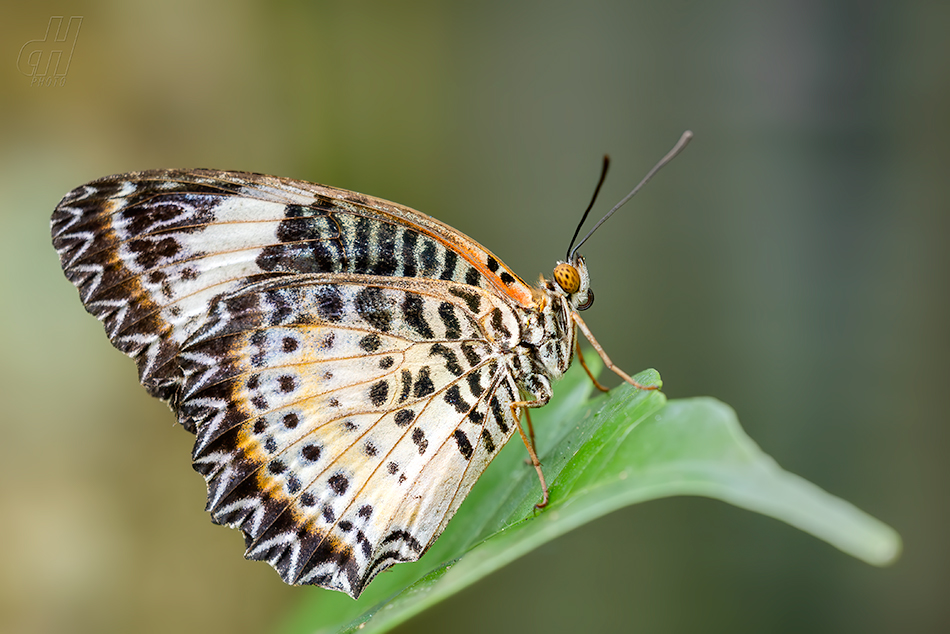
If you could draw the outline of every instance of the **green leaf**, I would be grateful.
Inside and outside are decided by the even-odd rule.
[[[901,539],[891,528],[792,473],[785,472],[744,433],[733,410],[712,397],[668,401],[660,391],[639,391],[626,384],[591,400],[592,385],[580,367],[573,368],[556,388],[557,395],[547,407],[532,412],[538,450],[550,487],[551,501],[543,511],[533,508],[542,495],[535,470],[525,462],[527,453],[517,436],[496,457],[444,533],[418,563],[398,565],[375,579],[357,602],[340,593],[315,589],[288,626],[290,632],[386,631],[552,539],[623,506],[647,500],[676,495],[700,495],[714,498],[785,521],[873,565],[885,565],[897,559]],[[650,369],[634,377],[641,384],[660,384],[659,374]]]

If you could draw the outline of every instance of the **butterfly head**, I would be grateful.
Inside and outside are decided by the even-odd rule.
[[[592,305],[594,296],[589,286],[589,276],[583,256],[577,255],[578,250],[600,226],[637,193],[642,186],[660,169],[676,156],[686,145],[694,135],[689,131],[685,131],[677,143],[647,174],[635,188],[605,214],[581,240],[577,241],[580,230],[593,207],[605,178],[609,165],[609,157],[605,154],[599,180],[589,204],[576,228],[567,250],[566,261],[559,261],[553,272],[554,283],[548,285],[549,290],[565,297],[573,310],[584,311]]]
[[[565,296],[573,309],[582,311],[592,306],[594,295],[589,283],[589,274],[583,256],[577,255],[572,263],[560,261],[555,267],[553,273],[554,284],[552,285],[556,291]]]

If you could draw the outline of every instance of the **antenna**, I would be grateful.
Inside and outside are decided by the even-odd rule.
[[[577,251],[603,223],[634,196],[657,172],[679,154],[693,137],[692,131],[687,130],[682,135],[680,139],[670,151],[653,167],[633,190],[629,193],[598,221],[595,225],[577,245],[570,249],[568,255],[568,262],[572,262]],[[585,212],[584,217],[586,219],[587,212]]]
[[[571,241],[567,250],[567,256],[565,261],[570,262],[570,256],[572,247],[578,235],[580,230],[584,223],[596,200],[607,173],[610,161],[609,155],[605,154],[603,158],[602,171],[590,202],[574,232]]]

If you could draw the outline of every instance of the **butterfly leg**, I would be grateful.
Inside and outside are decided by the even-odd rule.
[[[529,409],[523,409],[527,422],[528,430],[528,434],[532,447],[536,446],[535,436],[531,419]],[[524,463],[527,464],[532,464],[531,458],[525,458]]]
[[[542,492],[542,501],[535,505],[536,508],[542,508],[547,505],[549,498],[549,494],[548,489],[541,466],[541,464],[536,452],[532,441],[525,432],[518,417],[516,408],[523,408],[527,415],[527,408],[533,406],[538,401],[519,401],[510,404],[511,410],[516,419],[518,431],[529,453],[531,463],[536,470],[541,484]]]
[[[536,374],[527,377],[522,387],[528,392],[536,396],[535,400],[514,402],[510,404],[511,412],[516,421],[518,431],[528,451],[531,463],[536,469],[542,487],[542,499],[540,503],[536,504],[536,508],[542,508],[547,505],[549,498],[548,488],[535,447],[533,435],[533,430],[530,426],[530,417],[528,413],[529,408],[542,407],[548,403],[552,395],[550,382],[545,376]],[[530,438],[523,428],[519,414],[519,410],[524,411],[525,415],[529,422],[529,428],[532,432]]]
[[[532,446],[536,446],[535,436],[531,419],[530,414],[530,410],[526,409],[523,410],[527,423],[528,430],[528,434]]]
[[[607,392],[610,390],[599,383],[599,382],[589,369],[585,361],[582,353],[579,338],[576,342],[576,346],[577,358],[583,368],[597,389],[603,392]]]
[[[598,342],[596,340],[584,321],[576,312],[572,312],[572,317],[584,335],[592,345],[604,362],[607,367],[628,383],[641,390],[655,390],[660,386],[648,386],[640,384],[625,373],[612,362]]]

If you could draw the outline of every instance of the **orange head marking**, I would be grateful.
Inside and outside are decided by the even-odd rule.
[[[579,273],[575,267],[565,262],[561,262],[554,268],[553,275],[554,279],[557,283],[566,293],[571,294],[578,292],[581,281]]]

